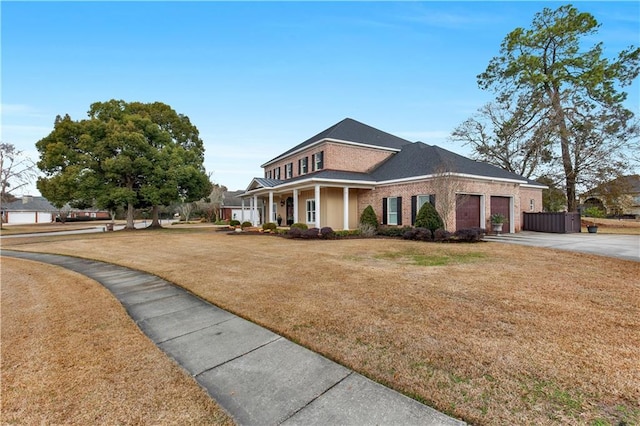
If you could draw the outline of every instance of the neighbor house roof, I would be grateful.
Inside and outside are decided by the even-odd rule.
[[[600,185],[588,191],[584,195],[595,195],[604,192],[610,192],[612,188],[618,188],[621,192],[626,193],[640,193],[640,175],[636,174],[632,175],[622,176]]]
[[[366,145],[395,150],[401,150],[403,146],[411,143],[411,142],[388,133],[382,131],[350,118],[345,119],[299,144],[262,165],[262,167],[298,151],[302,150],[316,143],[326,140],[331,140],[344,142],[348,142],[361,145]]]
[[[9,203],[3,203],[1,208],[7,211],[28,211],[51,212],[59,210],[53,206],[46,198],[39,196],[24,196],[23,198]]]

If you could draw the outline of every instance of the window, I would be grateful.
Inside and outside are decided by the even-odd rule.
[[[285,167],[285,178],[288,179],[292,178],[293,176],[293,163],[287,163]]]
[[[316,210],[315,199],[307,199],[306,202],[306,218],[307,223],[315,223],[316,219]]]
[[[535,212],[535,199],[530,199],[530,202],[529,211],[533,212],[534,210]]]
[[[305,157],[299,160],[299,173],[300,175],[307,174],[308,172],[308,157]]]
[[[392,225],[397,225],[398,223],[397,197],[391,197],[387,199],[387,224]]]
[[[266,178],[271,179],[272,177],[272,172],[270,169],[267,173],[266,171]]]
[[[273,216],[271,221],[275,223],[276,221],[277,223],[277,203],[273,203],[272,206],[272,208]]]
[[[313,162],[312,166],[314,171],[320,170],[323,169],[323,151],[320,152],[313,155]]]
[[[275,169],[274,170],[274,179],[280,179],[280,167],[279,167]]]
[[[428,195],[421,195],[417,196],[417,202],[416,209],[417,207],[417,212],[419,212],[423,205],[428,202],[431,202],[432,196]]]

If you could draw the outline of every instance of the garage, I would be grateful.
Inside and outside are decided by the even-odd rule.
[[[458,195],[456,201],[456,230],[467,228],[481,227],[480,220],[480,211],[481,199],[480,195]]]
[[[36,212],[27,212],[11,211],[6,212],[7,216],[7,224],[32,224],[37,223],[36,220],[37,216]]]
[[[507,233],[510,232],[510,209],[511,199],[510,197],[496,196],[490,196],[490,214],[501,214],[506,218],[503,225],[503,233]]]

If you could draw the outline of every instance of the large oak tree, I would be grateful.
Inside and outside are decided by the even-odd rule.
[[[525,116],[518,116],[518,123],[529,123],[527,115],[542,126],[540,146],[554,148],[565,185],[569,211],[576,210],[576,187],[583,183],[592,185],[600,179],[607,179],[626,166],[624,153],[638,147],[638,127],[632,113],[622,105],[628,95],[620,89],[630,84],[638,76],[640,49],[632,46],[619,53],[614,60],[606,56],[601,42],[587,48],[586,44],[597,32],[599,24],[591,14],[580,12],[571,5],[564,5],[554,10],[547,8],[535,15],[530,29],[517,28],[508,34],[501,45],[500,55],[491,60],[486,70],[477,77],[480,88],[495,90],[498,101],[521,106],[517,113],[526,112]],[[496,148],[490,139],[487,148]]]
[[[87,119],[74,121],[68,115],[56,117],[53,132],[35,144],[41,156],[38,166],[46,175],[38,180],[38,190],[53,203],[67,202],[77,206],[91,205],[112,210],[119,206],[127,207],[127,229],[133,229],[134,208],[153,207],[153,226],[158,226],[158,206],[179,202],[195,201],[207,195],[211,185],[203,166],[204,146],[197,129],[186,116],[177,113],[167,105],[159,102],[152,103],[126,102],[119,99],[91,104]]]

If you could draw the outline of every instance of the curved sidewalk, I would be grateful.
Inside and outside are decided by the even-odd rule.
[[[156,276],[107,263],[57,255],[1,250],[0,255],[32,260],[60,266],[90,277],[110,290],[145,334],[159,347],[194,377],[208,392],[240,425],[323,425],[330,424],[353,425],[383,424],[388,425],[461,425],[465,424],[373,381],[296,344],[268,330],[227,312]]]

